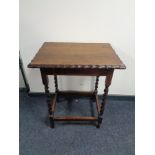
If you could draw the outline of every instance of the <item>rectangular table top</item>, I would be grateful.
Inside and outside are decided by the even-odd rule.
[[[71,43],[51,42],[45,42],[39,50],[31,62],[28,66],[30,68],[109,68],[120,69],[124,69],[126,68],[109,43]]]

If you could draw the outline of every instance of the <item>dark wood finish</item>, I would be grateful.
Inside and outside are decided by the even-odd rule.
[[[109,89],[109,85],[110,86],[112,81],[113,73],[111,73],[111,74],[106,76],[105,83],[105,87],[103,96],[101,106],[101,112],[100,110],[101,116],[103,114],[105,107],[107,97]]]
[[[102,99],[100,110],[100,113],[98,114],[98,118],[97,129],[98,127],[99,129],[102,122],[102,118],[103,120],[102,116],[105,108],[106,102],[106,101],[108,94],[109,86],[111,85],[113,74],[113,72],[111,72],[111,74],[106,76],[105,82],[105,86],[104,93]]]
[[[99,105],[98,95],[96,94],[95,93],[96,105],[98,113],[99,114],[100,114],[101,108],[100,103]]]
[[[92,68],[85,69],[87,68],[40,68],[42,72],[46,73],[44,74],[53,75],[67,75],[78,76],[76,75],[81,76],[105,76],[109,74],[112,74],[110,73],[114,70],[113,69],[109,69],[103,68],[105,69],[94,68],[90,69]]]
[[[79,96],[87,96],[91,97],[94,93],[92,90],[92,92],[80,91],[59,91],[59,95],[68,96],[76,96],[74,95]]]
[[[48,75],[41,71],[42,83],[43,81],[46,96],[47,97],[48,111],[50,116],[53,116],[52,109],[51,108],[52,106],[50,102],[50,93],[48,88],[50,88],[48,86],[49,82]],[[52,117],[49,119],[51,128],[54,128],[54,121]]]
[[[95,121],[99,120],[95,117],[90,117],[86,116],[82,117],[83,116],[79,117],[81,116],[74,116],[68,117],[70,116],[66,117],[54,117],[54,120],[59,121]]]
[[[125,66],[119,58],[109,43],[61,43],[49,42],[45,42],[39,50],[39,51],[29,65],[29,67],[36,68],[112,68],[123,69],[126,67]]]
[[[96,76],[96,77],[95,90],[94,91],[96,95],[98,92],[98,90],[97,92],[98,88],[99,76]]]
[[[45,42],[29,65],[27,66],[30,68],[40,68],[42,80],[47,98],[48,107],[50,124],[51,127],[54,128],[54,121],[97,121],[96,127],[99,128],[102,122],[102,116],[105,108],[108,91],[110,85],[111,85],[114,69],[125,69],[125,66],[119,58],[112,48],[110,44],[106,43],[53,43]],[[57,102],[60,95],[72,95],[87,96],[92,97],[95,99],[97,111],[98,111],[98,116],[94,117],[84,117],[77,116],[67,117],[54,117],[54,113]],[[96,76],[95,89],[91,92],[63,91],[59,91],[58,85],[57,75],[64,75],[87,76]],[[101,104],[100,104],[98,99],[97,92],[99,80],[99,76],[106,76],[104,92],[103,97]],[[48,88],[48,75],[54,75],[55,91],[54,98],[50,102],[50,94]]]
[[[58,86],[57,75],[54,75],[54,79],[55,87],[55,91],[57,94],[58,90]]]
[[[56,105],[57,99],[57,92],[54,96],[52,102],[51,100],[51,104],[49,104],[50,108],[49,107],[50,111],[49,114],[50,118],[49,116],[50,124],[51,128],[54,128],[54,113]]]
[[[55,94],[51,103],[51,110],[53,116],[54,114],[54,113],[56,105],[57,94]]]

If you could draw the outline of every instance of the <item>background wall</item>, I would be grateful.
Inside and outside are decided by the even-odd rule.
[[[116,52],[127,66],[126,70],[120,70],[115,71],[112,85],[109,92],[111,94],[115,94],[134,95],[134,0],[65,0],[20,0],[20,48],[21,56],[23,60],[25,70],[30,86],[31,91],[36,92],[42,92],[44,89],[41,80],[40,73],[38,69],[28,69],[27,64],[29,63],[40,47],[45,41],[51,41],[58,42],[56,41],[67,42],[107,42],[111,43]],[[93,89],[94,85],[94,77],[63,77],[65,78],[59,77],[59,85],[60,89],[87,90]],[[101,76],[100,81],[99,93],[102,93],[104,88],[104,78]],[[53,77],[50,77],[50,90],[53,91]]]

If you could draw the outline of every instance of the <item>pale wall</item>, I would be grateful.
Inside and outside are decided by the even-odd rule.
[[[115,71],[112,85],[110,88],[110,94],[115,94],[134,95],[134,0],[66,0],[20,0],[20,48],[21,56],[23,60],[25,70],[30,86],[31,91],[38,92],[43,91],[43,87],[40,76],[40,73],[38,69],[28,69],[27,64],[29,63],[40,47],[45,41],[49,41],[74,42],[107,42],[111,43],[116,52],[124,62],[128,68],[125,70]],[[94,85],[94,78],[85,78],[73,77],[68,78],[59,78],[60,88],[64,89],[68,89],[87,90],[92,89]],[[100,81],[99,93],[102,93],[104,84],[103,78],[101,78]],[[53,78],[50,78],[51,83],[50,86],[51,91],[54,91],[51,87],[53,83]]]

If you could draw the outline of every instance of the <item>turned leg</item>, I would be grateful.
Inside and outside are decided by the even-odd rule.
[[[99,76],[96,76],[95,88],[94,93],[97,94],[98,92],[98,86],[99,80]]]
[[[98,119],[97,126],[95,127],[100,128],[101,122],[102,124],[102,120],[103,118],[102,117],[105,107],[107,97],[108,93],[109,86],[111,85],[112,78],[113,74],[113,70],[112,69],[111,73],[106,76],[105,83],[105,87],[103,96],[101,104],[100,111],[98,114]]]
[[[57,95],[56,101],[59,102],[59,96],[58,92],[59,92],[58,88],[58,84],[57,75],[54,75],[54,80],[55,88],[55,92]]]
[[[98,92],[98,88],[99,76],[96,76],[95,87],[93,94],[91,97],[91,100],[94,101],[95,101],[95,96]]]
[[[111,85],[113,73],[113,69],[112,72],[108,75],[106,77],[105,82],[105,86],[104,93],[102,98],[101,107],[100,114],[102,115],[104,111],[106,103],[106,101],[108,94],[109,86]]]
[[[99,113],[98,115],[98,119],[97,123],[96,128],[100,128],[101,122],[102,124],[102,119],[103,119],[101,115]]]
[[[51,108],[52,106],[50,102],[50,97],[51,99],[50,93],[48,88],[50,87],[48,87],[49,81],[47,73],[46,75],[41,69],[41,73],[42,81],[44,85],[45,92],[47,99],[48,109],[49,117],[50,125],[53,129],[54,127],[54,122],[52,110]]]
[[[54,79],[55,87],[55,92],[58,93],[58,84],[57,75],[54,75]]]
[[[100,128],[100,124],[102,123],[102,117],[99,110],[98,111],[98,119],[96,127],[99,128]],[[99,76],[96,76],[95,88],[94,92],[97,96],[98,90],[98,86],[99,80]],[[97,97],[98,99],[98,96]],[[96,100],[96,102],[97,102],[97,101]]]

